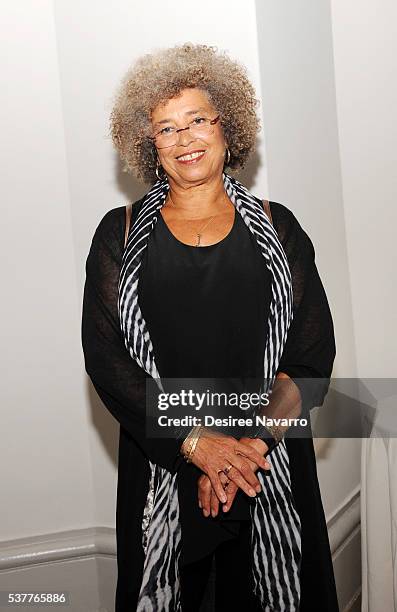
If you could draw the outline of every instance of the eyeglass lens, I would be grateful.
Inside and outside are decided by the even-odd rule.
[[[202,118],[202,122],[198,123],[194,121],[184,128],[178,129],[172,128],[167,131],[161,132],[155,135],[154,139],[155,143],[158,148],[163,148],[175,145],[178,142],[179,134],[183,134],[184,132],[188,131],[193,138],[196,137],[198,138],[212,134],[214,131],[214,125],[211,124],[211,120],[206,118]]]

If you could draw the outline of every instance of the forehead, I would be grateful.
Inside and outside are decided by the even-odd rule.
[[[206,93],[202,90],[195,88],[183,90],[179,95],[170,99],[166,102],[155,107],[151,114],[152,121],[155,122],[170,118],[170,119],[189,114],[193,111],[198,110],[204,110],[213,111],[214,109]]]

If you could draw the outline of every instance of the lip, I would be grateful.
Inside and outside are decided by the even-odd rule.
[[[176,158],[176,161],[182,164],[187,165],[191,165],[197,163],[202,159],[206,152],[205,150],[199,149],[198,150],[194,150],[183,153],[180,157],[187,155],[190,155],[194,153],[201,153],[201,155],[193,159],[189,160],[184,160]]]

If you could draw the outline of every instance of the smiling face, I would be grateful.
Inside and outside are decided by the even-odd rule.
[[[190,186],[203,183],[219,178],[223,170],[226,145],[220,123],[219,121],[211,127],[212,133],[208,135],[198,137],[191,134],[191,130],[185,130],[178,133],[176,145],[157,149],[159,160],[170,180],[182,186]],[[212,120],[216,118],[218,114],[204,91],[196,88],[182,90],[180,95],[167,101],[165,105],[158,105],[151,113],[153,135],[170,127],[175,129],[184,128],[193,122],[200,123],[200,117]]]

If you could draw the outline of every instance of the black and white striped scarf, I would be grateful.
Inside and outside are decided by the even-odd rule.
[[[272,452],[272,474],[264,476],[258,470],[262,490],[251,507],[252,533],[252,569],[256,594],[265,612],[298,612],[300,596],[301,524],[292,497],[288,455],[285,442],[281,441]],[[151,476],[142,525],[142,540],[145,557],[142,582],[137,607],[137,612],[181,612],[179,571],[179,560],[181,549],[181,531],[177,487],[177,475],[160,466],[149,461]],[[223,174],[225,192],[242,217],[249,230],[255,237],[265,260],[265,264],[272,274],[272,293],[265,350],[263,392],[271,392],[293,314],[293,300],[291,276],[286,256],[276,232],[265,214],[261,200],[252,195],[244,186],[231,176]],[[126,347],[133,359],[162,387],[149,332],[138,303],[138,282],[142,256],[169,190],[168,180],[158,180],[144,198],[138,215],[131,229],[122,260],[119,282],[118,311]]]

